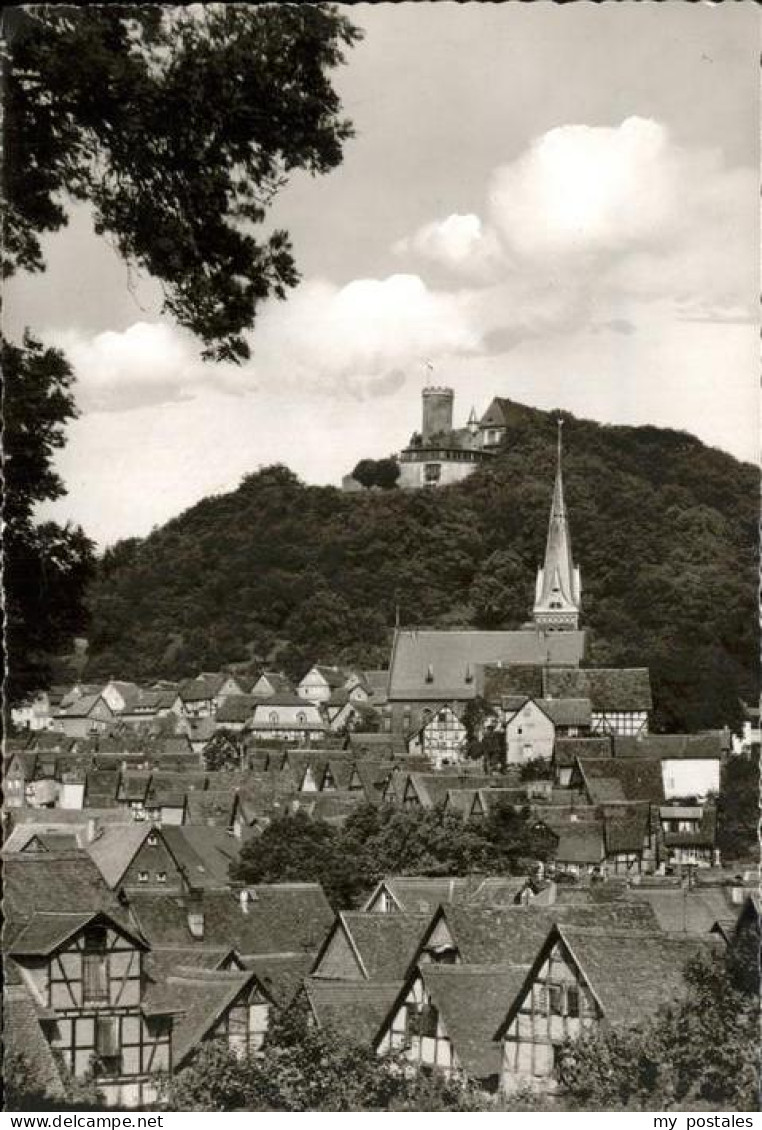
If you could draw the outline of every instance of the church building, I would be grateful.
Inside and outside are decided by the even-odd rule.
[[[559,418],[557,466],[548,531],[544,565],[538,569],[533,614],[534,623],[547,631],[578,629],[581,602],[581,580],[579,567],[573,563],[569,530],[563,490],[562,467],[562,441],[561,437],[563,421]]]

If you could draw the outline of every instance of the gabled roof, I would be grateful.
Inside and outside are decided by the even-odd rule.
[[[159,830],[153,828],[151,824],[134,822],[126,826],[112,826],[103,828],[95,839],[87,845],[87,852],[111,889],[116,889],[149,834],[160,834]]]
[[[626,896],[650,907],[661,930],[674,935],[706,935],[710,933],[715,922],[736,913],[738,908],[731,902],[730,887],[696,887],[687,891],[678,885],[667,887],[652,887],[641,885],[630,890]]]
[[[296,954],[274,954],[263,957],[247,957],[245,966],[254,971],[272,999],[280,1008],[288,1008],[301,988],[305,978],[314,961],[314,953],[298,953]]]
[[[161,836],[181,869],[191,887],[195,889],[202,887],[216,889],[228,887],[230,865],[238,856],[238,842],[228,834],[227,829],[214,826],[188,824],[184,825],[164,825],[160,831]]]
[[[5,858],[3,865],[3,896],[6,919],[27,919],[40,912],[50,912],[63,905],[70,914],[106,910],[120,914],[119,905],[92,859],[84,850],[58,853],[21,853]]]
[[[227,971],[192,968],[179,968],[176,974],[169,976],[163,987],[169,1004],[174,1000],[178,1004],[179,1014],[173,1027],[173,1067],[179,1068],[240,995],[256,985],[265,1000],[269,998],[255,973],[250,971]]]
[[[671,939],[658,932],[641,930],[629,931],[575,926],[570,923],[560,923],[552,928],[535,958],[523,986],[496,1032],[499,1039],[507,1028],[551,949],[560,942],[587,982],[603,1015],[611,1024],[631,1026],[654,1018],[661,1007],[680,997],[685,991],[684,967],[689,958],[704,949],[704,943],[696,939]]]
[[[111,926],[128,939],[136,948],[147,949],[145,943],[134,933],[126,929],[124,923],[101,911],[75,914],[52,912],[37,912],[24,927],[13,936],[13,940],[8,948],[8,952],[20,957],[45,956],[53,952],[86,926],[95,921]]]
[[[559,832],[559,840],[554,854],[557,861],[562,863],[581,864],[598,864],[603,861],[605,853],[603,831],[601,826],[595,824],[588,826],[574,827],[568,826]]]
[[[367,910],[375,900],[382,888],[386,889],[401,912],[409,914],[420,914],[433,913],[439,905],[465,901],[473,885],[468,879],[453,876],[429,877],[388,876],[378,883],[364,905],[363,912]]]
[[[425,988],[439,1012],[461,1067],[469,1077],[477,1081],[499,1073],[502,1048],[494,1039],[495,1032],[506,1011],[523,985],[529,966],[424,964],[419,967]]]
[[[217,711],[216,718],[218,725],[223,725],[227,723],[245,723],[253,715],[255,706],[262,703],[262,698],[249,694],[229,695],[222,703]]]
[[[561,699],[549,698],[542,698],[537,700],[538,707],[547,715],[556,726],[569,726],[590,727],[592,709],[590,700],[586,698],[565,698]]]
[[[649,734],[635,737],[615,736],[613,740],[613,752],[615,758],[655,759],[660,760],[687,759],[721,759],[725,748],[725,740],[721,731],[709,731],[695,734]]]
[[[647,802],[635,805],[621,806],[603,810],[603,822],[606,856],[622,852],[639,852],[643,850],[646,837],[649,831],[650,817],[650,806]]]
[[[377,1032],[397,995],[400,982],[339,982],[307,977],[304,982],[304,992],[314,1018],[319,1028],[335,1032],[343,1038],[358,1044],[369,1044]]]
[[[344,686],[350,676],[351,673],[338,667],[329,666],[317,664],[311,670],[308,675],[313,671],[317,671],[325,681],[329,687],[337,689]]]
[[[289,695],[294,693],[293,685],[290,679],[282,672],[264,670],[261,674],[252,684],[252,691],[260,679],[266,679],[272,688],[274,694],[279,695]]]
[[[649,711],[653,707],[651,692],[649,670],[645,668],[576,668],[551,666],[544,672],[545,694],[557,698],[589,698],[594,712],[620,712]]]
[[[209,701],[215,697],[226,680],[227,676],[219,675],[185,680],[179,684],[178,693],[182,701],[187,702]]]
[[[83,694],[65,707],[61,707],[58,712],[58,717],[70,718],[88,718],[99,703],[113,717],[113,713],[107,702],[99,691],[98,693]]]
[[[600,759],[578,758],[577,763],[584,786],[592,804],[602,804],[619,801],[648,801],[655,804],[663,804],[665,797],[660,761],[649,760],[621,759],[610,758]]]
[[[585,635],[580,631],[545,632],[534,629],[511,631],[497,631],[413,629],[398,629],[395,633],[390,669],[389,700],[416,701],[467,700],[477,696],[476,669],[478,665],[501,662],[508,664],[539,664],[548,663],[577,665],[583,657]]]
[[[188,946],[194,944],[188,926],[187,914],[189,906],[197,907],[204,915],[204,946],[231,947],[245,958],[285,954],[316,953],[335,917],[320,885],[316,883],[285,883],[249,887],[250,896],[246,913],[241,909],[240,891],[200,890],[195,897],[136,893],[130,900],[131,910],[143,934],[153,946]]]
[[[555,737],[553,757],[557,767],[572,767],[578,757],[598,759],[612,756],[612,739],[608,736],[600,736],[596,737]]]
[[[339,913],[332,930],[326,939],[313,967],[313,975],[319,977],[321,959],[335,934],[343,932],[354,952],[363,975],[369,981],[399,983],[406,974],[417,954],[418,944],[430,919],[429,914],[377,914],[361,912],[347,911]]]
[[[656,930],[657,926],[653,911],[646,904],[617,902],[608,904],[584,904],[558,903],[540,906],[536,904],[507,906],[498,909],[467,906],[454,906],[441,909],[432,921],[432,929],[439,916],[443,916],[462,961],[468,964],[502,964],[523,965],[533,961],[551,927],[556,923],[595,926],[602,929]]]

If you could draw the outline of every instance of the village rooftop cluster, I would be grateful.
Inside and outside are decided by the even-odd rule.
[[[412,1070],[438,1071],[495,1093],[525,1087],[553,1091],[563,1041],[599,1024],[635,1024],[684,991],[684,964],[693,953],[729,946],[758,921],[755,876],[726,871],[715,842],[722,761],[759,747],[758,714],[738,737],[725,730],[665,735],[648,732],[653,705],[649,671],[586,667],[580,570],[573,558],[564,497],[559,429],[558,460],[546,549],[525,627],[493,632],[396,628],[387,670],[352,670],[316,663],[295,686],[280,671],[202,673],[194,679],[141,686],[125,679],[44,689],[14,712],[4,765],[6,1024],[9,1051],[22,1051],[51,1095],[63,1095],[65,1073],[82,1077],[92,1069],[109,1104],[142,1108],[157,1100],[157,1078],[185,1067],[205,1040],[222,1037],[235,1052],[257,1054],[275,1014],[298,1006],[313,1024],[377,1050],[405,1055]],[[277,818],[299,812],[337,825],[364,805],[449,809],[474,822],[507,805],[526,812],[552,846],[546,867],[528,864],[526,875],[386,877],[357,908],[333,909],[318,883],[241,884],[229,876],[242,847]]]

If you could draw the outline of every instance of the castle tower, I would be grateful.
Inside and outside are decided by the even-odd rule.
[[[568,524],[563,492],[562,469],[562,430],[563,420],[559,417],[558,431],[557,468],[552,501],[544,565],[538,569],[533,616],[536,626],[548,630],[570,630],[578,628],[581,600],[581,581],[579,569],[573,562]]]
[[[422,390],[422,439],[425,445],[435,434],[452,432],[453,422],[453,408],[454,394],[452,388],[428,386]]]

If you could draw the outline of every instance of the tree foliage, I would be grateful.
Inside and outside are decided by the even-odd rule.
[[[723,861],[757,859],[759,852],[759,818],[760,751],[758,747],[749,759],[742,757],[730,757],[722,763],[720,791],[717,801],[717,846],[720,850]]]
[[[51,681],[53,655],[67,647],[73,635],[83,632],[87,622],[80,596],[95,567],[93,547],[80,528],[36,521],[37,507],[64,494],[63,484],[53,465],[56,453],[64,446],[67,423],[77,415],[71,390],[73,373],[61,351],[47,348],[27,333],[21,346],[2,343],[5,490],[3,512],[5,524],[4,539],[5,639],[8,669],[6,696],[12,702]]]
[[[402,624],[490,628],[519,626],[529,618],[537,565],[543,555],[554,472],[555,422],[549,414],[525,408],[520,426],[510,427],[504,451],[462,483],[432,491],[380,491],[345,494],[332,487],[305,487],[283,466],[247,476],[237,491],[201,502],[147,538],[111,550],[92,594],[94,671],[106,676],[120,669],[137,677],[178,677],[251,655],[273,656],[296,678],[314,661],[387,665],[397,604]],[[656,702],[654,730],[696,729],[734,722],[739,716],[739,696],[753,702],[757,687],[757,579],[758,471],[685,434],[652,428],[606,427],[569,417],[566,426],[565,484],[574,553],[583,575],[583,623],[588,629],[591,664],[650,665]],[[182,640],[168,658],[168,645]]]
[[[344,143],[353,133],[329,79],[360,32],[330,4],[303,5],[210,5],[194,8],[122,5],[81,8],[48,6],[14,11],[9,21],[10,60],[5,80],[5,150],[6,154],[4,272],[44,269],[40,236],[67,224],[67,198],[90,203],[98,232],[111,237],[122,256],[162,282],[165,311],[202,340],[209,356],[235,360],[249,355],[242,332],[252,327],[259,304],[269,296],[282,297],[299,279],[288,234],[280,229],[256,239],[251,230],[265,222],[271,201],[294,170],[323,174],[341,163]]]
[[[299,813],[274,820],[260,836],[246,842],[232,870],[233,877],[253,884],[295,880],[321,882],[333,906],[338,909],[358,905],[380,879],[389,874],[424,875],[452,875],[524,873],[530,860],[548,860],[554,845],[543,829],[535,829],[528,809],[518,809],[505,804],[494,807],[486,819],[479,822],[465,822],[459,813],[447,812],[440,808],[400,808],[391,805],[365,806],[352,813],[341,828]]]
[[[572,1097],[583,1109],[616,1110],[700,1109],[750,1111],[759,1109],[759,1036],[758,951],[739,964],[732,948],[729,958],[702,955],[691,960],[686,971],[688,993],[684,1001],[637,1029],[599,1028],[567,1046],[562,1067],[562,1081]],[[757,976],[748,976],[753,966]]]
[[[352,1043],[337,1033],[308,1026],[303,1013],[296,1009],[275,1019],[261,1055],[239,1059],[220,1041],[202,1045],[189,1065],[166,1084],[166,1103],[173,1110],[352,1111],[452,1110],[457,1111],[478,1109],[469,1090],[448,1083],[438,1076],[427,1079],[407,1076],[393,1059],[379,1058],[371,1048]]]
[[[400,468],[396,458],[390,457],[381,460],[363,459],[357,464],[352,472],[352,477],[366,488],[377,487],[384,490],[392,489],[396,486],[400,475]]]

